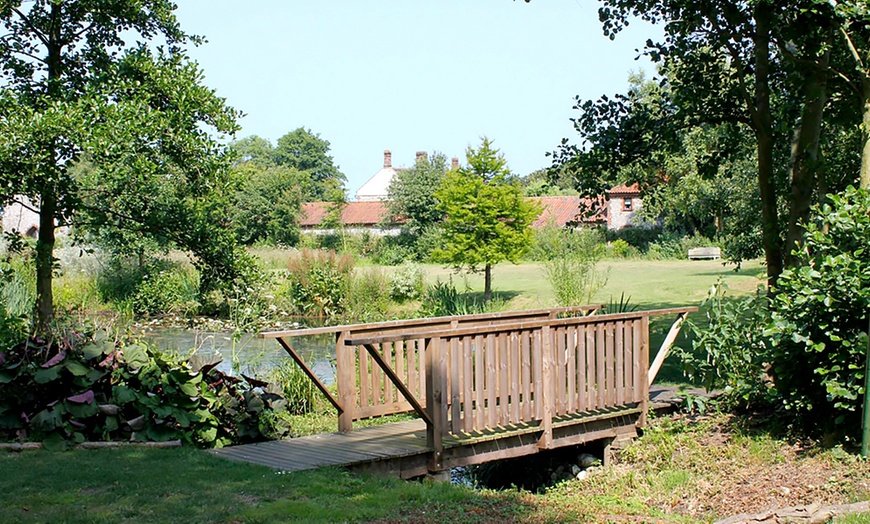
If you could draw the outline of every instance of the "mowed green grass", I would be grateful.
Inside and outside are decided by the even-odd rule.
[[[734,265],[726,265],[719,261],[687,261],[604,260],[597,267],[608,274],[607,284],[593,296],[592,302],[599,303],[619,302],[621,296],[630,297],[631,303],[645,309],[698,305],[705,297],[711,287],[721,278],[729,288],[732,296],[752,294],[763,281],[765,269],[759,261],[746,262],[737,272]],[[496,295],[508,301],[508,309],[519,309],[555,306],[555,295],[548,281],[542,264],[525,263],[520,265],[500,264],[493,268],[493,288]],[[445,281],[452,278],[458,289],[462,290],[466,282],[473,292],[483,292],[483,274],[456,273],[442,266],[427,265],[425,269],[428,283],[438,279]]]
[[[319,522],[400,521],[407,515],[438,515],[442,522],[474,522],[513,521],[525,510],[519,494],[484,492],[437,483],[404,482],[396,478],[355,475],[343,470],[331,469],[286,474],[264,467],[227,461],[200,450],[187,448],[161,449],[127,448],[60,452],[43,451],[16,453],[0,452],[0,523],[198,523]],[[475,515],[485,515],[484,521]]]

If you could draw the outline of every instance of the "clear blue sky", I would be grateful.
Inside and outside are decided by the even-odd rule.
[[[589,0],[432,0],[308,0],[213,0],[179,2],[178,16],[184,30],[207,37],[208,43],[189,52],[205,71],[205,83],[245,115],[238,138],[256,134],[272,141],[303,125],[330,142],[334,160],[346,177],[349,197],[382,166],[384,148],[392,150],[393,165],[413,165],[416,151],[438,151],[464,160],[464,150],[485,135],[492,139],[516,174],[523,175],[550,164],[544,154],[555,149],[563,137],[578,139],[570,124],[574,95],[590,99],[625,91],[630,70],[653,71],[647,60],[635,61],[636,51],[656,30],[637,21],[613,42],[601,35],[596,2]]]

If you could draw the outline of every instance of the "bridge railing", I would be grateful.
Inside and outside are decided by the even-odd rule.
[[[405,320],[260,333],[263,338],[275,338],[324,394],[339,412],[339,430],[350,431],[354,420],[418,411],[409,397],[415,399],[420,407],[425,406],[427,377],[425,351],[427,339],[420,334],[434,332],[439,333],[459,329],[485,329],[497,325],[592,315],[602,308],[601,304],[568,307]],[[295,350],[291,342],[295,336],[334,334],[336,338],[336,371],[337,395],[324,385]],[[393,337],[389,342],[372,341],[373,352],[360,345],[348,345],[344,342],[351,338]],[[396,374],[393,379],[385,369],[385,365]]]
[[[382,407],[393,403],[397,409],[408,405],[426,421],[428,438],[438,457],[444,437],[471,437],[510,427],[529,427],[541,433],[539,445],[548,448],[553,438],[553,420],[578,414],[622,408],[640,411],[640,424],[644,423],[649,397],[649,323],[652,316],[678,314],[677,327],[694,308],[671,309],[568,318],[527,319],[515,322],[344,338],[345,352],[339,354],[339,391],[352,396],[357,390],[347,387],[342,390],[341,370],[355,369],[351,355],[362,347],[378,366],[370,371],[362,363],[356,371],[360,376],[359,402],[347,397],[348,405],[369,405],[374,394]],[[367,379],[379,384],[381,374],[395,386],[396,397],[383,396],[368,387]]]

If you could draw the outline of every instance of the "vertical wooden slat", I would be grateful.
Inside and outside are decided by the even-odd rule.
[[[636,358],[636,351],[634,348],[633,336],[634,328],[634,320],[626,321],[625,344],[625,365],[626,397],[625,401],[628,403],[633,402],[635,397],[634,388],[634,361]]]
[[[615,338],[615,324],[611,322],[605,325],[605,360],[606,364],[605,373],[605,401],[608,407],[615,405]]]
[[[488,420],[487,424],[489,428],[494,428],[498,426],[498,421],[496,401],[497,397],[497,377],[496,346],[495,335],[490,333],[486,337],[486,378],[487,400],[487,408]]]
[[[344,342],[351,333],[345,331],[338,335],[336,343],[336,376],[339,400],[342,405],[342,411],[339,415],[338,428],[340,432],[351,432],[355,414],[357,385],[357,371],[354,356],[354,347],[346,346]]]
[[[384,404],[389,404],[395,402],[396,393],[396,389],[385,373],[383,373],[384,391]],[[381,345],[383,358],[391,367],[395,367],[394,356],[394,343],[385,343]]]
[[[580,325],[577,329],[577,386],[578,397],[577,404],[577,409],[581,412],[589,410],[587,387],[586,333],[586,326]]]
[[[425,390],[421,390],[420,387],[417,369],[418,364],[416,350],[416,341],[412,340],[409,340],[404,342],[405,354],[405,361],[407,368],[407,383],[410,390],[419,398],[425,398]]]
[[[395,365],[394,370],[406,387],[413,392],[414,385],[408,380],[408,373],[405,364],[405,341],[396,341],[393,348],[395,359]],[[400,393],[397,390],[397,396],[400,401],[403,400]]]
[[[504,426],[509,423],[508,398],[510,393],[508,372],[509,362],[509,350],[508,346],[509,342],[507,334],[503,332],[497,336],[497,350],[499,370],[498,384],[499,408],[499,425]]]
[[[637,320],[633,321],[632,340],[633,350],[634,352],[632,366],[632,375],[633,389],[634,396],[632,400],[634,402],[641,402],[641,368],[642,364],[641,359],[642,355],[641,348],[641,322]]]
[[[567,379],[567,412],[572,413],[577,412],[576,395],[577,356],[576,354],[577,342],[577,330],[575,326],[569,326],[566,330],[566,343],[567,367],[566,371]]]
[[[543,415],[541,423],[542,433],[538,443],[538,447],[544,449],[549,449],[552,445],[553,436],[552,431],[552,422],[554,402],[553,394],[555,389],[552,372],[552,367],[555,361],[554,356],[554,350],[549,326],[545,325],[540,329],[542,364],[542,378],[543,386],[540,391],[542,395],[541,403],[543,408]]]
[[[587,372],[587,397],[588,407],[590,410],[598,408],[596,390],[596,348],[595,339],[596,327],[593,323],[586,326],[586,350]]]
[[[521,415],[523,421],[528,422],[532,420],[534,416],[531,400],[531,347],[530,332],[526,330],[521,333],[521,349],[520,353],[521,362],[522,404]]]
[[[624,322],[620,321],[616,323],[615,336],[615,378],[616,396],[615,401],[617,405],[621,405],[625,403],[624,358],[624,347],[625,327]]]
[[[475,429],[474,418],[474,397],[473,390],[474,382],[472,352],[472,335],[465,335],[462,340],[463,348],[463,374],[464,378],[463,411],[463,428],[466,433],[470,433]]]
[[[451,426],[453,434],[461,434],[461,428],[461,354],[462,354],[458,338],[454,337],[449,340],[449,356],[450,368],[448,373],[450,380],[449,385],[450,391],[451,413]]]
[[[369,391],[371,379],[369,369],[369,356],[359,345],[352,348],[359,366],[360,407],[368,407],[370,404],[370,398]]]
[[[516,423],[521,420],[520,413],[520,378],[521,374],[520,355],[520,332],[512,332],[510,336],[510,417],[510,423]]]
[[[428,374],[427,368],[428,362],[426,355],[427,347],[427,343],[425,339],[418,339],[416,344],[417,348],[416,362],[418,363],[417,375],[419,382],[419,390],[421,394],[427,390],[426,386]]]
[[[596,397],[596,404],[599,409],[606,406],[605,397],[605,331],[604,324],[596,324],[596,388],[597,392]]]
[[[486,427],[487,421],[486,417],[485,396],[485,357],[486,351],[484,345],[484,338],[478,335],[474,339],[474,370],[475,378],[474,382],[475,392],[475,406],[476,422],[475,429],[479,431]]]
[[[532,372],[534,403],[534,417],[538,420],[543,420],[544,414],[543,401],[543,350],[540,330],[536,330],[531,333],[532,341]]]
[[[370,374],[371,378],[370,395],[371,405],[380,405],[383,401],[383,382],[384,382],[381,369],[371,358],[367,353],[364,357],[368,360],[367,364],[371,370]],[[375,346],[378,351],[382,351],[382,344],[376,344]],[[360,351],[363,353],[364,349]]]
[[[563,325],[555,328],[550,328],[553,340],[554,368],[551,373],[555,380],[554,414],[559,415],[565,414],[567,405],[566,398],[566,348],[565,329]]]

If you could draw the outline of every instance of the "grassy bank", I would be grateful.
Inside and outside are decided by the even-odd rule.
[[[693,261],[653,261],[613,259],[600,262],[598,268],[608,272],[608,284],[594,295],[593,302],[607,303],[611,300],[618,302],[622,293],[631,297],[631,302],[643,309],[689,305],[696,305],[702,301],[710,288],[719,278],[723,279],[735,295],[753,293],[764,277],[764,268],[759,261],[751,261],[744,264],[738,272],[733,265],[725,265],[720,261],[705,260]],[[493,284],[496,295],[508,301],[508,309],[520,309],[552,306],[555,302],[555,296],[540,264],[524,263],[519,265],[501,264],[493,268]],[[446,280],[452,276],[459,288],[466,280],[473,291],[483,292],[483,274],[456,275],[442,266],[430,265],[426,267],[427,278],[430,282],[436,279]]]
[[[870,465],[837,448],[828,451],[811,443],[782,440],[762,431],[750,420],[719,416],[701,419],[682,418],[657,420],[643,438],[624,451],[613,467],[583,480],[565,481],[539,495],[515,491],[499,492],[426,482],[405,482],[390,478],[360,476],[333,469],[284,474],[263,467],[229,462],[193,449],[118,449],[97,451],[0,453],[0,522],[435,522],[704,522],[730,515],[814,503],[827,504],[860,501],[870,496]],[[865,517],[851,517],[847,522],[866,522]]]

